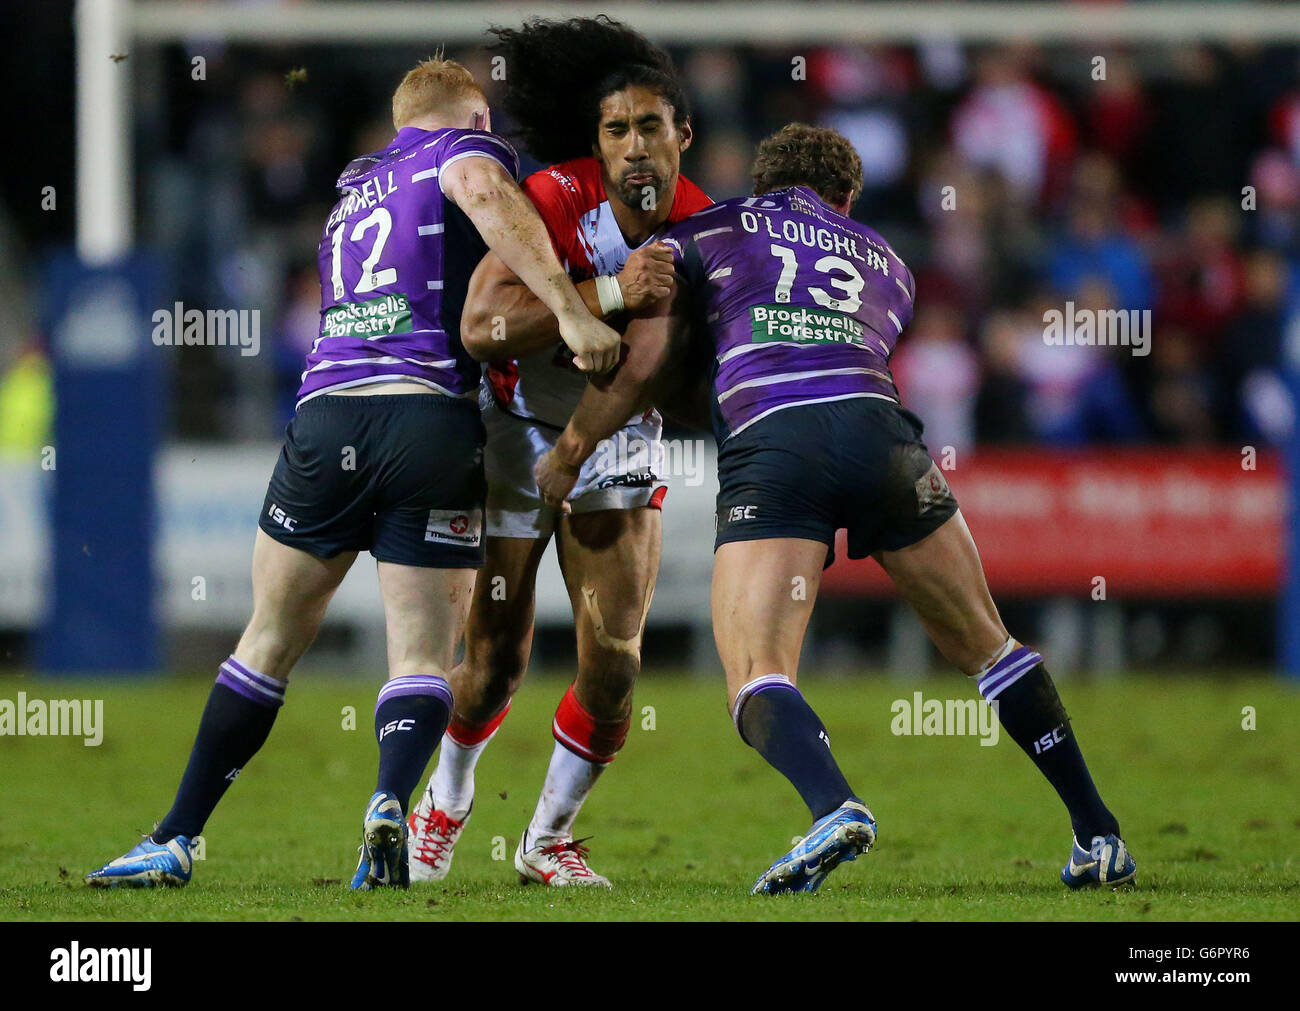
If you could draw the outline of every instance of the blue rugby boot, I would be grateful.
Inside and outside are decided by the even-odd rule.
[[[407,840],[408,831],[401,804],[396,795],[390,792],[376,792],[369,801],[363,821],[363,839],[358,866],[350,885],[354,890],[368,890],[380,887],[409,887],[409,874]]]
[[[191,839],[185,836],[178,836],[165,843],[156,843],[147,835],[143,840],[126,853],[85,876],[85,883],[97,887],[129,887],[184,886],[191,878],[192,868]]]
[[[793,846],[792,850],[778,860],[758,879],[750,894],[777,894],[787,892],[815,892],[828,874],[842,862],[855,860],[859,854],[867,852],[876,841],[876,821],[867,806],[854,801],[846,801],[843,805],[817,821],[806,836]]]
[[[1105,836],[1093,836],[1090,849],[1083,848],[1075,838],[1072,853],[1060,876],[1063,883],[1072,889],[1094,886],[1116,887],[1134,882],[1136,877],[1136,864],[1121,838],[1114,834]]]

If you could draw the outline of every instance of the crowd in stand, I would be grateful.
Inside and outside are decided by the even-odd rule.
[[[903,401],[927,420],[930,445],[1175,443],[1281,443],[1296,423],[1284,362],[1300,357],[1300,58],[1293,48],[1187,45],[1119,49],[1014,45],[977,47],[935,42],[902,48],[674,49],[692,99],[696,138],[683,169],[717,199],[748,192],[750,155],[757,140],[791,119],[836,126],[862,154],[867,186],[853,213],[885,235],[912,267],[918,283],[917,313],[893,360]],[[405,67],[424,54],[384,48],[210,49],[197,44],[160,53],[159,75],[188,78],[193,53],[207,52],[207,82],[202,88],[170,83],[140,96],[143,239],[161,251],[172,272],[171,289],[189,305],[262,308],[263,354],[255,360],[195,349],[180,358],[174,431],[191,438],[275,438],[291,409],[301,358],[317,334],[319,297],[315,250],[338,172],[351,157],[389,142],[388,95]],[[1150,310],[1146,348],[1059,346],[1044,341],[1045,316],[1069,306],[1086,309]],[[483,50],[455,51],[495,96],[501,87]]]

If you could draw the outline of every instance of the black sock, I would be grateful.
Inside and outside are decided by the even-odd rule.
[[[745,685],[737,700],[737,727],[744,741],[760,753],[762,757],[793,784],[807,805],[815,822],[848,800],[858,800],[831,754],[829,739],[822,723],[797,688],[782,675],[769,675]]]
[[[433,675],[408,675],[390,679],[380,691],[375,711],[375,731],[379,746],[379,767],[376,790],[394,793],[399,799],[405,812],[409,806],[409,799],[447,728],[452,708],[452,695],[449,685],[443,678]]]
[[[152,834],[153,842],[164,843],[180,834],[192,838],[199,835],[215,807],[243,767],[266,741],[283,700],[286,684],[261,674],[242,664],[232,656],[221,665],[219,675],[206,704],[188,763],[171,809]]]
[[[1052,785],[1067,807],[1076,839],[1086,848],[1094,835],[1120,834],[1118,822],[1101,800],[1071,728],[1069,719],[1052,680],[1039,656],[1021,645],[979,678],[980,693],[991,703],[995,702],[1001,724]]]

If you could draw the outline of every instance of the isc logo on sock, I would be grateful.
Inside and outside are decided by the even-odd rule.
[[[389,733],[396,731],[407,731],[413,729],[415,720],[411,718],[405,718],[403,719],[391,721],[381,728],[379,735],[379,740],[383,740]]]
[[[1055,728],[1048,734],[1046,734],[1034,742],[1035,754],[1041,754],[1051,748],[1056,744],[1065,740],[1065,736],[1062,725]]]

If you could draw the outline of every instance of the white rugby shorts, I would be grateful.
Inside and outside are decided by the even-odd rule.
[[[554,446],[560,433],[553,428],[517,417],[484,397],[483,419],[487,434],[485,465],[487,485],[486,535],[493,537],[546,538],[553,534],[558,513],[541,501],[533,471],[534,465],[543,454]],[[650,506],[658,507],[667,491],[654,465],[661,459],[662,422],[656,412],[648,419],[629,425],[596,450],[584,464],[570,498],[572,514]]]

